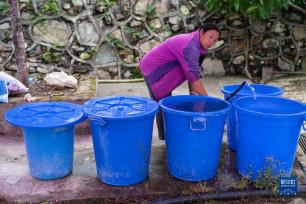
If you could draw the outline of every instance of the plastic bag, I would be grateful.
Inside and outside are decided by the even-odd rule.
[[[61,87],[65,87],[76,88],[77,86],[77,80],[76,78],[72,76],[68,76],[65,72],[52,72],[52,73],[46,75],[46,77],[44,79],[49,85],[53,85]]]
[[[25,93],[29,91],[29,89],[18,80],[8,74],[7,74],[4,72],[0,72],[0,80],[2,80],[6,81],[7,85],[7,88],[10,95],[20,94],[21,93]]]

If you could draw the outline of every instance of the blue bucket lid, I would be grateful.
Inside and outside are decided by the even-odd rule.
[[[52,128],[66,126],[75,124],[80,122],[86,119],[86,116],[83,111],[81,106],[79,105],[67,102],[36,102],[34,103],[30,103],[18,106],[8,111],[5,115],[5,119],[10,123],[17,126],[31,128]]]
[[[100,118],[116,120],[117,119],[126,119],[146,116],[151,114],[155,114],[158,110],[159,106],[157,102],[147,98],[142,97],[130,96],[109,96],[111,97],[106,97],[94,99],[87,101],[84,105],[83,111],[87,114],[89,118],[93,119]]]

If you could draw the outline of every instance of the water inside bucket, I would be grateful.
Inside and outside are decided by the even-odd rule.
[[[196,101],[186,101],[188,102],[183,102],[181,103],[168,106],[170,108],[178,111],[193,112],[212,112],[221,110],[225,108],[227,104],[223,103],[215,102],[217,101],[212,102]]]

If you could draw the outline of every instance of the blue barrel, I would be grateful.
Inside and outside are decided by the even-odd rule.
[[[92,135],[98,178],[104,183],[116,186],[125,186],[135,184],[141,182],[148,176],[152,136],[153,124],[154,117],[159,108],[158,103],[152,100],[143,97],[129,96],[111,96],[90,100],[84,104],[84,112],[89,116]]]
[[[179,179],[190,181],[197,181],[212,179],[217,173],[218,161],[221,147],[225,121],[227,113],[230,109],[230,104],[223,100],[216,98],[204,96],[171,96],[161,100],[160,103],[163,113],[165,129],[166,155],[168,168],[170,174]]]
[[[228,101],[233,101],[238,98],[245,96],[280,96],[283,94],[283,89],[279,87],[275,86],[259,84],[253,84],[249,85],[244,85],[240,91],[232,98]],[[229,148],[235,151],[236,151],[237,130],[236,125],[236,118],[234,114],[234,110],[233,109],[229,112],[228,116],[227,125],[227,136],[228,144]],[[241,85],[239,84],[234,84],[230,85],[223,86],[220,91],[224,94],[224,98],[227,99],[230,95],[232,93]]]
[[[303,123],[306,119],[306,104],[301,103],[293,100],[279,97],[273,97],[262,96],[258,97],[257,96],[255,101],[253,97],[241,97],[233,102],[237,117],[238,134],[239,134],[237,142],[237,158],[238,170],[241,175],[254,179],[255,179],[264,175],[268,172],[273,176],[289,176],[293,165],[294,157],[297,147],[300,129]],[[304,131],[306,128],[306,124],[304,123]]]
[[[66,176],[72,172],[73,162],[74,130],[74,125],[86,119],[86,117],[80,105],[66,102],[38,102],[36,103],[30,103],[18,106],[6,112],[5,119],[11,124],[22,128],[25,144],[29,168],[30,174],[33,177],[37,179],[46,180],[57,179]]]

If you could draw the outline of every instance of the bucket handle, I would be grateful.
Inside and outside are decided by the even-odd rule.
[[[206,127],[207,119],[203,117],[197,117],[190,120],[190,129],[194,131],[199,131],[197,130],[205,131],[206,129]]]
[[[248,81],[243,81],[242,83],[234,92],[230,93],[231,94],[227,97],[226,98],[225,100],[228,101],[236,95],[243,87],[247,82]]]
[[[99,117],[91,116],[89,116],[90,121],[91,120],[94,120],[100,122],[101,127],[102,126],[104,126],[108,123],[106,121]]]

